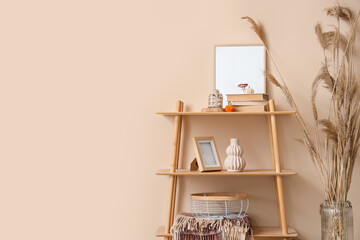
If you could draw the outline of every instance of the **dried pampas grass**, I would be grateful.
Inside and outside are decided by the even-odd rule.
[[[268,54],[280,78],[281,83],[270,72],[263,72],[266,77],[272,84],[281,89],[290,105],[294,109],[303,134],[303,140],[300,142],[304,143],[317,170],[318,170],[325,192],[326,200],[333,201],[346,201],[351,182],[353,169],[360,145],[360,76],[355,74],[354,58],[354,54],[356,46],[355,41],[356,36],[355,31],[360,13],[360,10],[355,19],[350,9],[337,5],[333,7],[325,9],[327,15],[335,18],[337,22],[337,26],[331,26],[332,30],[324,31],[319,23],[315,25],[315,33],[324,52],[324,62],[313,82],[312,87],[311,101],[315,126],[315,130],[314,134],[310,134],[299,110],[268,48],[266,41],[264,27],[260,23],[256,23],[251,17],[242,17],[251,24],[251,28],[258,36],[263,43]],[[327,107],[329,110],[327,116],[319,116],[317,102],[316,103],[317,94],[320,88],[327,89],[331,97]],[[349,25],[350,30],[347,34],[340,33],[340,29],[341,24],[345,24]]]
[[[337,4],[338,5],[328,8],[324,9],[327,15],[332,16],[337,18],[337,20],[341,19],[349,23],[350,22],[352,21],[352,14],[350,9],[348,8],[343,7]]]
[[[247,16],[241,18],[244,19],[248,21],[251,25],[251,28],[257,35],[266,47],[265,33],[263,25],[259,22],[260,23],[257,23],[251,18]]]

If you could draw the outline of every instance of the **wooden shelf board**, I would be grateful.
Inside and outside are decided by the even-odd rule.
[[[255,225],[254,230],[254,237],[263,238],[281,238],[285,237],[290,238],[288,237],[294,238],[292,237],[297,237],[298,235],[295,229],[290,227],[288,228],[288,232],[287,234],[283,234],[281,228],[279,227],[258,226],[256,227]]]
[[[276,172],[275,170],[271,169],[247,169],[242,172],[229,172],[225,170],[220,171],[208,172],[191,171],[187,169],[179,169],[172,173],[169,169],[161,169],[156,172],[156,175],[166,175],[187,176],[287,176],[296,175],[296,172],[292,170],[283,170],[280,172]]]
[[[156,232],[156,237],[170,237],[173,235],[166,233],[165,232],[165,228],[164,226],[160,226],[160,228],[159,226]]]
[[[283,234],[280,227],[279,227],[278,227],[256,226],[258,227],[254,227],[254,237],[257,238],[293,238],[298,236],[298,235],[295,229],[290,227],[288,229],[288,234]],[[164,233],[164,226],[160,226],[157,230],[156,233],[156,237],[172,237],[172,235],[167,233]]]
[[[156,113],[161,115],[168,116],[215,116],[230,116],[249,115],[288,115],[295,114],[295,111],[275,111],[273,112],[267,111],[263,112],[158,112]]]

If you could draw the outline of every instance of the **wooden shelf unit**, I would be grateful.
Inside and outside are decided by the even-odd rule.
[[[254,226],[254,238],[280,238],[284,239],[293,238],[298,236],[297,232],[292,228],[288,228],[286,218],[283,186],[282,181],[282,177],[296,175],[296,171],[281,169],[279,149],[276,121],[276,116],[296,114],[294,111],[275,111],[275,105],[273,100],[268,100],[268,107],[269,111],[263,112],[183,112],[184,106],[183,101],[177,101],[176,112],[160,112],[156,113],[166,116],[172,116],[175,118],[174,123],[174,133],[172,147],[171,162],[170,169],[162,169],[156,172],[157,175],[169,175],[169,188],[166,215],[166,221],[165,226],[159,227],[155,236],[170,240],[171,238],[170,229],[173,224],[175,215],[175,206],[177,182],[179,176],[267,176],[272,176],[274,181],[274,187],[276,198],[278,217],[278,222],[279,226],[275,227],[269,226]],[[268,118],[270,140],[272,161],[273,169],[247,169],[243,172],[229,172],[225,171],[211,172],[202,172],[192,171],[185,169],[178,169],[179,161],[182,120],[183,116],[250,116],[248,115],[259,116],[267,116]]]

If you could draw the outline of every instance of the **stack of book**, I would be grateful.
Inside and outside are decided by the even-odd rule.
[[[227,99],[229,103],[229,105],[233,105],[235,107],[235,111],[238,112],[260,112],[267,111],[267,103],[269,99],[269,98],[268,94],[227,94]]]

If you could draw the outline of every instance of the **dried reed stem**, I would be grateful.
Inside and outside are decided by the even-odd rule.
[[[315,124],[315,130],[316,144],[315,144],[293,97],[285,82],[283,77],[267,45],[264,28],[261,23],[256,23],[251,17],[242,17],[251,24],[251,28],[258,36],[263,43],[266,50],[281,80],[281,83],[270,73],[266,71],[263,73],[270,82],[281,89],[291,107],[295,110],[297,119],[302,130],[305,145],[318,172],[325,191],[326,199],[333,201],[345,201],[350,187],[355,160],[360,144],[360,103],[360,91],[356,90],[360,87],[360,81],[359,76],[355,76],[354,69],[354,65],[355,31],[360,14],[360,10],[355,20],[350,9],[337,5],[325,10],[328,15],[336,18],[337,22],[337,26],[332,27],[336,30],[323,32],[320,24],[315,25],[315,32],[317,36],[324,53],[324,63],[313,83],[312,88],[312,95],[311,99]],[[329,112],[327,118],[321,119],[318,113],[316,103],[317,92],[320,87],[323,87],[331,93],[331,99],[329,103]],[[347,38],[341,32],[341,20],[350,25],[350,33]],[[329,70],[328,62],[332,62],[333,66],[332,74]],[[331,61],[328,61],[327,52],[331,52]]]

